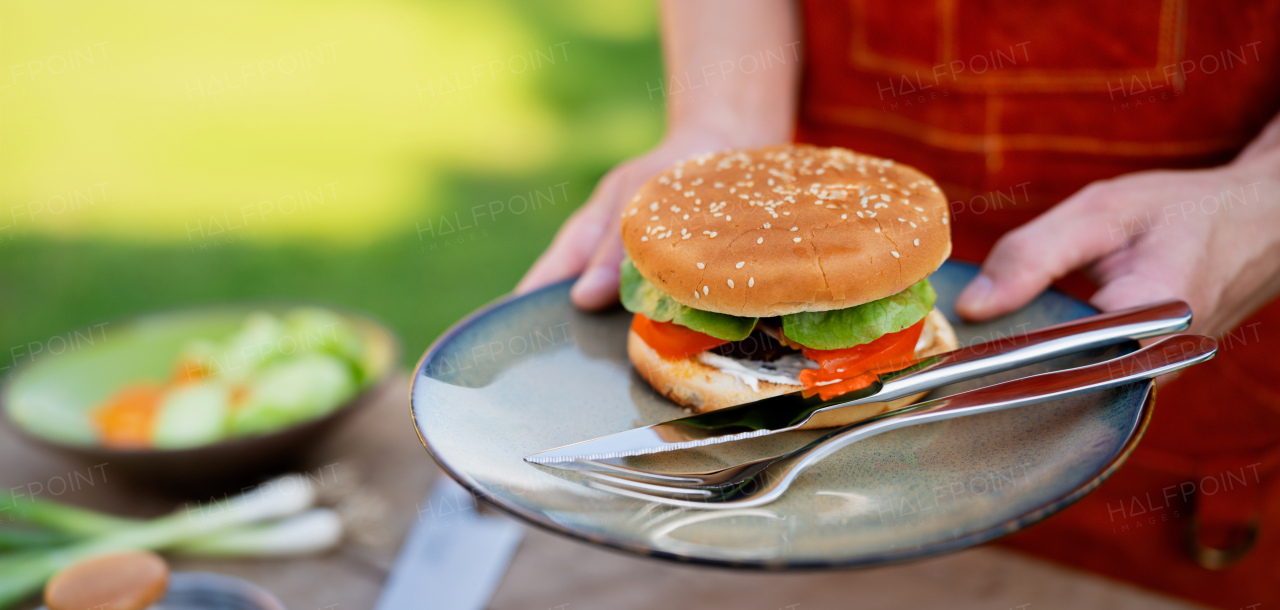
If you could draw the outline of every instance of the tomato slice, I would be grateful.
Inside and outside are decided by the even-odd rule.
[[[654,321],[640,314],[635,314],[631,327],[645,342],[661,356],[668,359],[678,359],[688,357],[730,342],[672,323]]]
[[[914,349],[923,329],[924,319],[916,324],[899,332],[887,334],[870,343],[838,350],[820,350],[804,348],[804,355],[819,364],[819,369],[804,369],[799,376],[807,392],[816,393],[824,400],[865,387],[875,381],[879,373],[897,370],[910,365],[914,360]]]

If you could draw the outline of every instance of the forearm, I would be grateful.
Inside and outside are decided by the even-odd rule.
[[[792,0],[664,0],[662,7],[663,48],[666,73],[663,88],[667,103],[668,138],[689,131],[712,132],[727,139],[727,145],[743,147],[787,141],[791,138],[796,107],[802,54],[798,9]]]

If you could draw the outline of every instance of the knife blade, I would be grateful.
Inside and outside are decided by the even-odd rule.
[[[976,344],[922,360],[902,370],[883,374],[867,388],[825,401],[797,391],[731,407],[685,417],[527,455],[524,460],[531,463],[573,469],[577,460],[598,460],[652,454],[747,439],[797,429],[818,413],[876,402],[889,402],[954,383],[1089,349],[1108,346],[1134,339],[1143,339],[1185,330],[1191,323],[1191,309],[1184,301],[1170,301],[1086,317],[997,341]]]
[[[401,548],[396,561],[375,606],[376,610],[416,610],[422,608],[446,608],[464,610],[481,610],[486,607],[494,591],[500,582],[523,535],[522,527],[510,519],[480,513],[471,493],[443,474],[437,481],[419,508],[419,519],[412,528]]]

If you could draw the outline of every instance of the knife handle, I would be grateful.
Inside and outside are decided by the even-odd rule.
[[[1211,359],[1217,352],[1217,343],[1213,338],[1197,335],[1175,335],[1127,355],[1095,364],[1017,379],[890,411],[830,432],[784,458],[802,462],[797,470],[802,470],[852,442],[894,429],[953,418],[1014,408],[1111,388],[1163,375]]]
[[[1148,338],[1185,330],[1190,326],[1192,315],[1190,306],[1181,300],[1169,300],[1153,304],[1091,316],[1051,326],[1028,333],[973,345],[925,359],[884,382],[881,391],[870,397],[833,405],[819,410],[826,411],[869,402],[887,402],[934,389],[949,384],[1016,368],[1029,364],[1089,349],[1117,344],[1127,340]]]

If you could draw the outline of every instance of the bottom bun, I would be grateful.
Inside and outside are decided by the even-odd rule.
[[[628,354],[638,373],[657,391],[675,403],[700,413],[729,407],[795,391],[802,386],[758,380],[758,391],[740,379],[691,357],[676,359],[662,358],[632,330],[628,336]],[[822,428],[846,425],[894,408],[912,403],[922,397],[922,393],[885,403],[870,403],[818,414],[801,428]],[[953,329],[944,317],[936,310],[932,310],[925,319],[924,337],[933,337],[930,341],[915,353],[916,357],[925,357],[957,349],[959,345]]]

